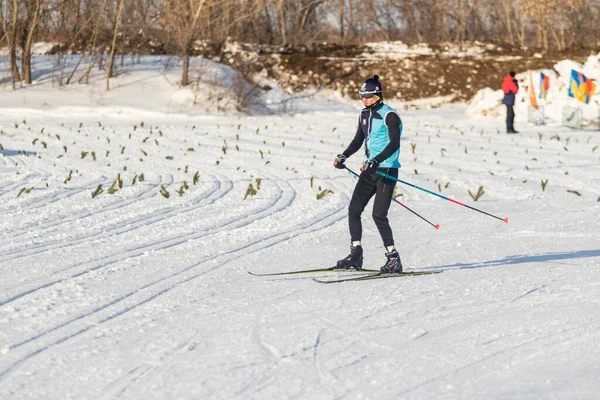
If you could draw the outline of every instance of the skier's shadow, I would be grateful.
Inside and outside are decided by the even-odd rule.
[[[585,250],[566,252],[549,253],[534,255],[525,255],[509,256],[502,259],[477,262],[473,263],[459,263],[448,265],[438,266],[424,269],[469,269],[482,268],[494,266],[519,264],[526,263],[537,263],[561,260],[576,259],[595,257],[600,257],[600,249],[594,250]]]
[[[7,156],[11,156],[24,155],[28,156],[31,155],[35,155],[35,153],[30,151],[24,150],[18,150],[4,149],[0,149],[0,154]]]

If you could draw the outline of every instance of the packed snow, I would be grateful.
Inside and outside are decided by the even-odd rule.
[[[438,49],[433,49],[427,44],[421,43],[410,45],[400,41],[387,41],[385,42],[373,42],[365,44],[369,51],[362,54],[361,56],[368,59],[386,59],[401,60],[407,58],[421,56],[431,56],[461,58],[467,58],[482,59],[491,57],[486,55],[486,51],[498,49],[498,47],[492,44],[482,43],[477,41],[471,42],[465,42],[464,44],[442,43]]]
[[[469,113],[476,103],[410,111],[395,103],[403,120],[400,179],[491,214],[486,215],[399,183],[395,198],[429,221],[440,226],[438,230],[394,202],[388,215],[406,271],[444,271],[433,275],[325,285],[313,282],[312,277],[346,277],[350,272],[260,277],[247,274],[329,267],[348,253],[347,206],[357,179],[331,165],[354,135],[360,103],[323,91],[294,97],[277,88],[248,104],[254,116],[237,110],[230,91],[235,71],[206,60],[193,60],[201,77],[195,89],[176,86],[180,65],[157,56],[125,61],[107,93],[99,70],[89,84],[56,85],[61,69],[50,55],[35,57],[35,84],[12,91],[5,82],[0,91],[0,214],[0,399],[535,399],[596,399],[600,389],[600,131],[570,129],[551,118],[543,126],[527,124],[527,114],[517,107],[516,135],[505,135],[504,114]],[[377,268],[385,262],[384,250],[368,206],[363,217],[366,268]],[[363,160],[360,151],[348,160],[348,166],[357,172]],[[6,76],[6,57],[0,59],[0,76]],[[494,92],[477,100],[484,104]]]

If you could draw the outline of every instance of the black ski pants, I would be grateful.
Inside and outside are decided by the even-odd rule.
[[[390,246],[394,245],[393,235],[389,223],[387,216],[393,194],[396,181],[384,177],[376,174],[365,174],[363,171],[355,187],[349,207],[349,228],[352,241],[360,241],[362,237],[362,230],[361,215],[371,198],[375,195],[372,214],[373,219],[380,233],[384,246]],[[380,168],[379,171],[394,177],[398,177],[398,168]]]

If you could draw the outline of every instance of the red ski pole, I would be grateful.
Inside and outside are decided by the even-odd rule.
[[[438,224],[434,224],[429,221],[414,211],[398,200],[396,198],[392,197],[392,201],[393,200],[404,208],[423,220],[433,227],[437,230],[440,226]],[[345,166],[346,170],[347,170],[351,173],[357,177],[361,178],[360,177],[357,173]],[[394,178],[392,177],[390,176],[390,178]]]
[[[399,182],[433,195],[459,205],[466,207],[470,209],[492,217],[500,220],[508,224],[508,218],[501,218],[497,216],[490,214],[486,212],[470,206],[436,193],[418,186],[402,180],[389,175],[379,171],[377,171],[377,175],[378,174],[387,178],[395,180]]]

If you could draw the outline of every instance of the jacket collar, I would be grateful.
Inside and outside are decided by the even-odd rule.
[[[383,99],[379,99],[377,102],[370,106],[367,106],[363,109],[365,110],[378,111],[383,105]]]

